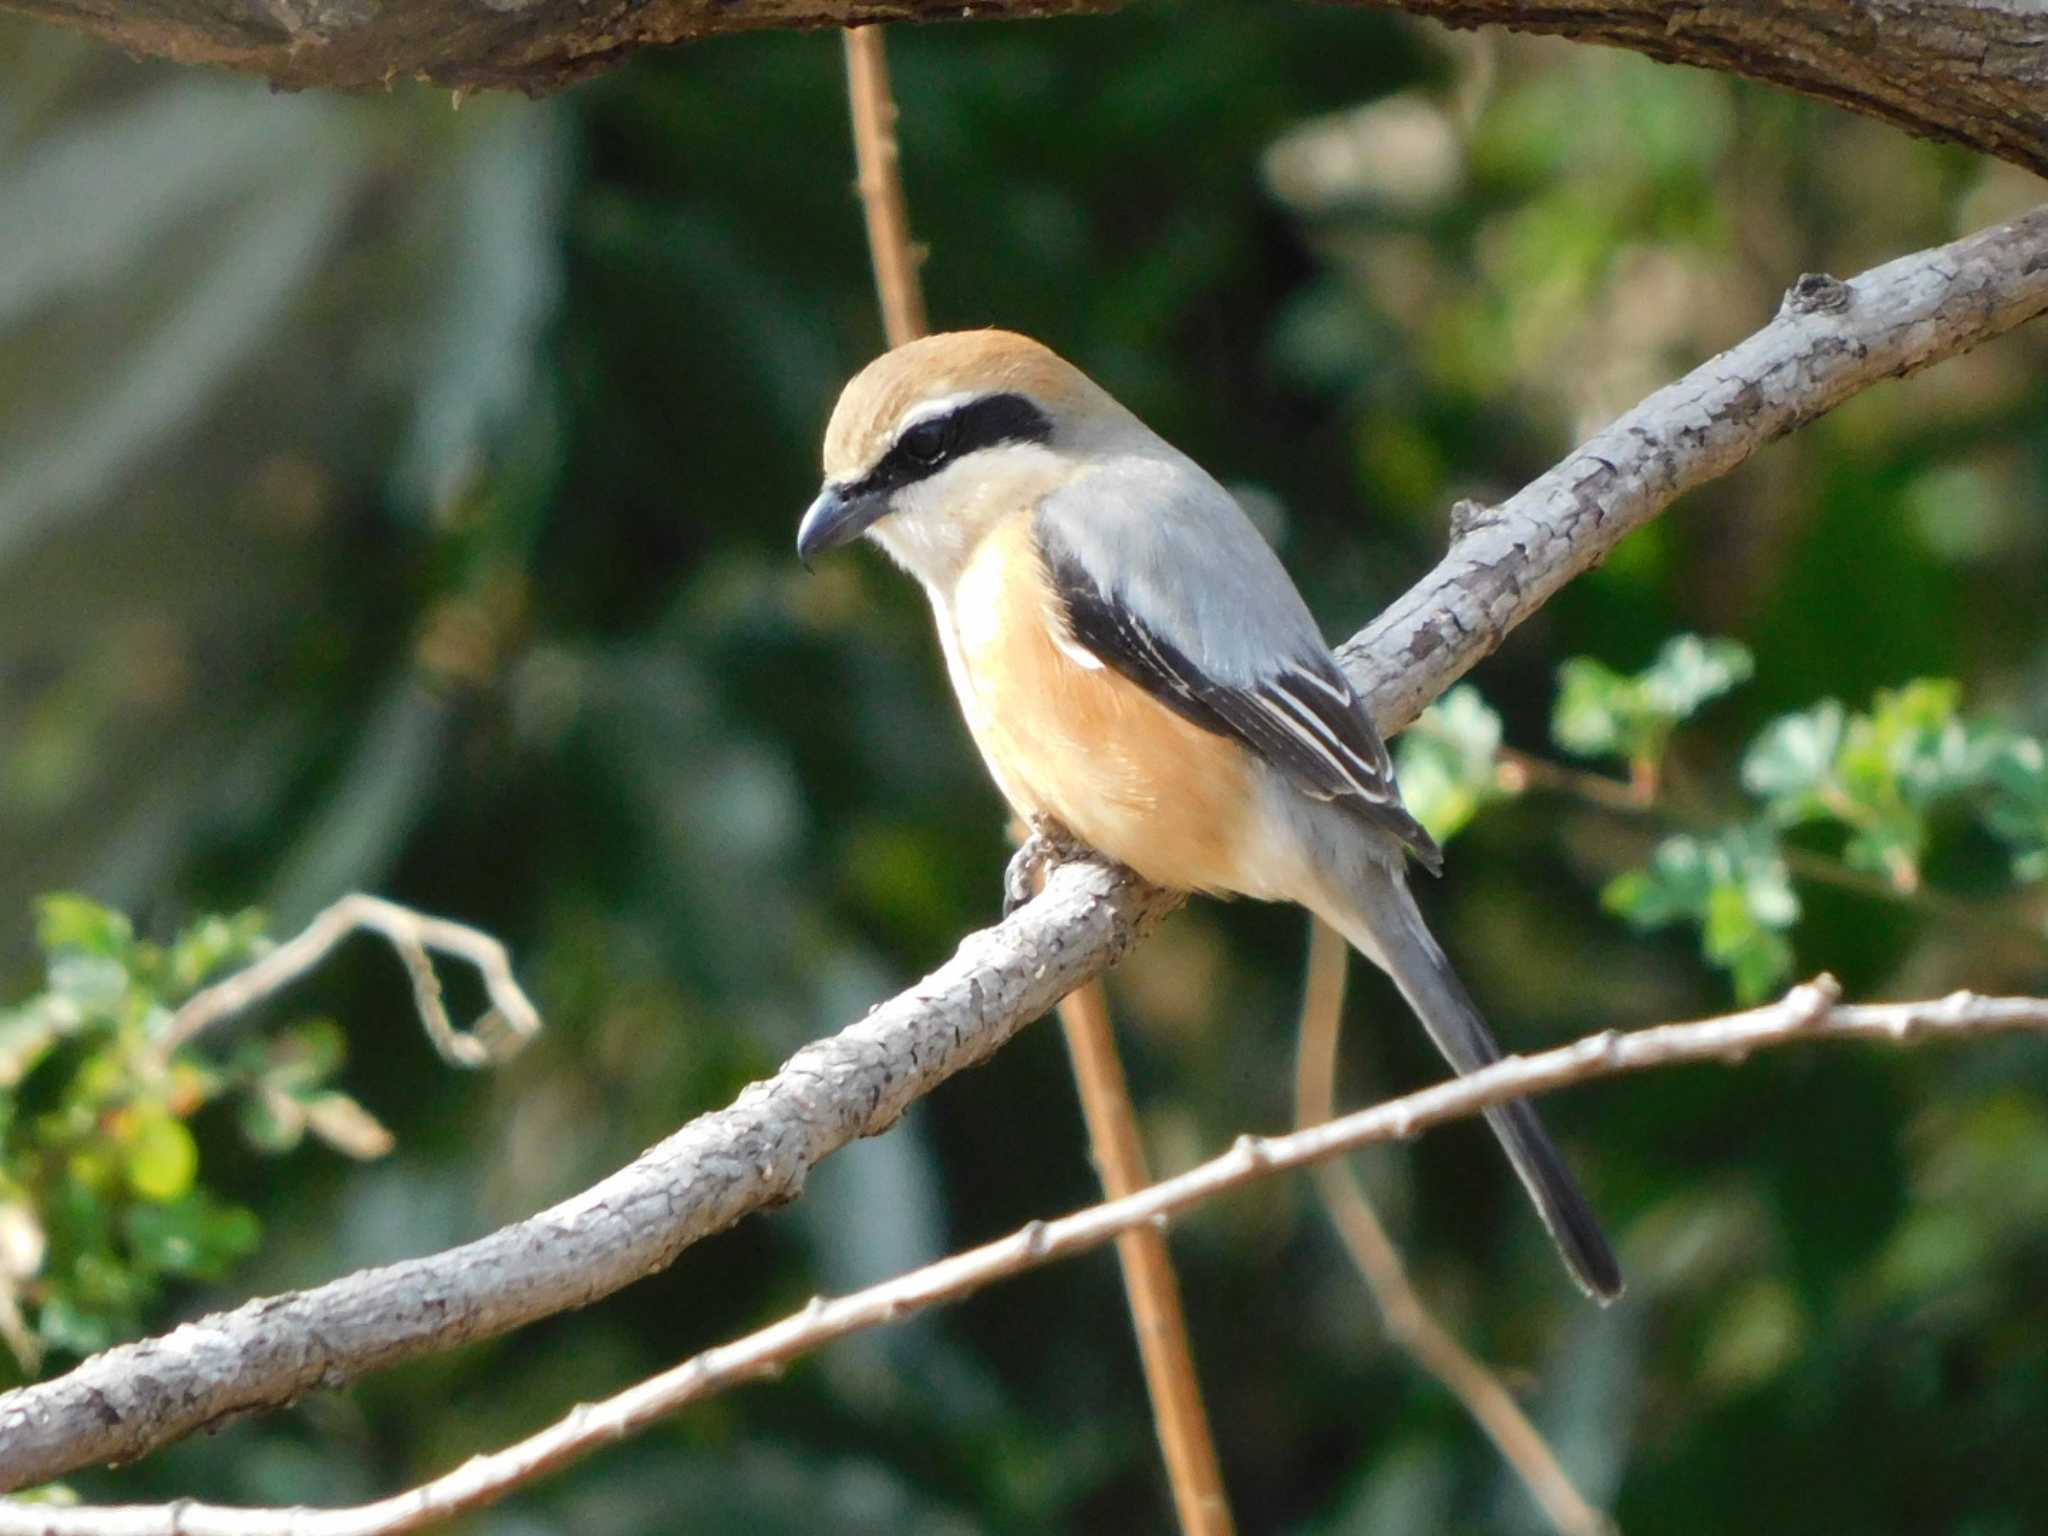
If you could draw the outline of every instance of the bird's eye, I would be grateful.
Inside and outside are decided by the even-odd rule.
[[[928,466],[937,464],[945,457],[952,443],[955,426],[954,419],[949,416],[920,421],[903,432],[898,441],[899,446],[906,455],[916,463]]]

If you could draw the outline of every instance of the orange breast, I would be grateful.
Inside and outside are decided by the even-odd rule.
[[[1056,639],[1057,605],[1032,537],[1029,514],[1019,514],[984,539],[951,595],[949,660],[971,731],[999,785],[1017,812],[1049,814],[1083,841],[1159,884],[1204,891],[1242,892],[1241,847],[1251,822],[1251,763],[1241,746],[1183,720],[1108,667],[1089,667]]]

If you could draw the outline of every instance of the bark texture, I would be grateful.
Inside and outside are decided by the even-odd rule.
[[[1115,8],[1111,0],[529,0],[0,0],[1,7],[92,34],[137,54],[262,74],[281,86],[363,89],[414,76],[460,90],[504,88],[543,93],[614,67],[642,48],[749,30],[822,28],[880,21],[1039,17],[1096,13]],[[1887,121],[1920,136],[1956,142],[2048,175],[2048,6],[2033,0],[1375,0],[1333,1],[1409,12],[1460,28],[1494,25],[1628,48],[1656,59],[1726,71],[1793,89]]]
[[[1056,868],[1041,896],[996,928],[970,935],[944,967],[835,1036],[808,1046],[726,1108],[704,1115],[585,1193],[465,1246],[260,1301],[94,1356],[63,1377],[0,1394],[0,1490],[48,1480],[80,1466],[127,1460],[232,1415],[276,1407],[408,1358],[461,1345],[600,1298],[673,1261],[688,1245],[763,1206],[795,1198],[810,1167],[850,1140],[887,1129],[912,1101],[991,1053],[1073,988],[1111,966],[1177,898],[1090,864]],[[1886,264],[1850,281],[1804,276],[1764,329],[1642,402],[1508,502],[1465,518],[1444,561],[1343,650],[1348,671],[1390,734],[1485,655],[1561,586],[1685,492],[1866,387],[1961,352],[2048,310],[2048,206],[2001,226]]]

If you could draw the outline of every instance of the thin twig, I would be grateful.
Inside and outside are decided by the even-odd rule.
[[[1563,1536],[1609,1536],[1617,1528],[1579,1493],[1546,1440],[1489,1366],[1464,1349],[1424,1303],[1350,1163],[1334,1158],[1313,1169],[1318,1192],[1334,1226],[1379,1309],[1389,1338],[1459,1399]],[[1312,918],[1307,982],[1297,1049],[1296,1124],[1304,1128],[1329,1122],[1333,1115],[1342,998],[1349,951],[1340,934]]]
[[[1155,1426],[1183,1536],[1231,1536],[1233,1527],[1171,1257],[1163,1234],[1143,1228],[1119,1238],[1117,1252]],[[920,255],[911,242],[883,30],[872,26],[845,31],[846,63],[859,188],[887,343],[893,348],[923,336],[929,323],[919,273]],[[1112,1198],[1136,1192],[1149,1182],[1133,1104],[1117,1052],[1105,989],[1093,978],[1062,999],[1058,1007],[1103,1193]]]
[[[497,939],[477,928],[417,912],[379,897],[358,893],[343,897],[319,913],[300,934],[234,975],[195,994],[174,1013],[155,1044],[162,1058],[190,1044],[202,1032],[278,991],[320,963],[333,948],[359,930],[377,933],[391,944],[406,967],[420,1018],[436,1050],[452,1064],[473,1069],[504,1060],[521,1048],[541,1028],[538,1012],[515,978],[506,949]],[[478,970],[492,1005],[466,1032],[455,1027],[447,1014],[431,952],[462,959]]]
[[[1146,1190],[1041,1223],[840,1299],[816,1298],[800,1312],[725,1346],[715,1347],[600,1403],[580,1406],[554,1425],[501,1451],[473,1458],[454,1471],[401,1495],[346,1510],[247,1509],[182,1501],[166,1506],[60,1507],[0,1500],[0,1536],[395,1536],[489,1505],[521,1486],[728,1387],[776,1375],[793,1361],[843,1337],[892,1323],[1057,1260],[1069,1258],[1260,1181],[1377,1143],[1400,1140],[1514,1099],[1614,1076],[1691,1063],[1739,1063],[1757,1051],[1805,1041],[1877,1041],[1903,1045],[2019,1031],[2048,1032],[2048,998],[1984,998],[1965,992],[1934,1001],[1843,1006],[1834,979],[1823,975],[1768,1005],[1738,1014],[1623,1033],[1610,1031],[1530,1057],[1510,1057],[1483,1070],[1282,1137],[1240,1137],[1229,1152]]]
[[[1177,1280],[1164,1230],[1146,1224],[1125,1230],[1116,1239],[1117,1254],[1159,1440],[1182,1532],[1189,1536],[1229,1536],[1234,1526],[1196,1369]],[[1074,1070],[1096,1168],[1105,1196],[1115,1199],[1135,1194],[1151,1183],[1126,1079],[1117,1051],[1104,986],[1098,979],[1076,990],[1060,1003],[1059,1014]]]
[[[882,28],[875,26],[849,28],[843,35],[860,195],[887,340],[892,349],[927,333],[926,311],[918,274],[919,258],[910,235],[895,128],[896,108],[891,91]]]

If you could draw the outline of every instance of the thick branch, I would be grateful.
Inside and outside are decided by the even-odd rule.
[[[1511,1057],[1471,1075],[1284,1136],[1240,1138],[1229,1152],[1158,1185],[1010,1235],[843,1298],[818,1298],[800,1312],[732,1343],[713,1348],[602,1402],[580,1406],[555,1424],[502,1451],[477,1457],[433,1482],[372,1504],[330,1511],[234,1508],[184,1501],[164,1506],[67,1508],[0,1503],[0,1536],[397,1536],[487,1506],[522,1485],[731,1386],[772,1375],[797,1358],[848,1335],[884,1326],[1031,1269],[1099,1247],[1122,1233],[1149,1227],[1247,1185],[1373,1144],[1402,1139],[1503,1102],[1619,1074],[1700,1062],[1740,1063],[1755,1051],[1804,1041],[1851,1040],[1906,1043],[2048,1029],[2048,1000],[1954,994],[1938,1001],[1842,1006],[1834,979],[1822,976],[1776,1003],[1736,1015],[1624,1033],[1612,1031],[1528,1058]]]
[[[1649,0],[1342,0],[1347,3],[1405,10],[1462,29],[1492,24],[1628,49],[1657,60],[1725,71],[1784,87],[1893,124],[1917,136],[1955,142],[2048,175],[2048,9],[2033,0]]]
[[[66,1376],[0,1396],[0,1488],[42,1481],[83,1465],[132,1458],[230,1414],[277,1406],[399,1360],[504,1332],[545,1315],[590,1302],[672,1261],[685,1247],[764,1205],[795,1197],[809,1167],[853,1138],[885,1130],[913,1100],[989,1054],[1071,988],[1110,966],[1173,899],[1086,865],[1057,869],[1042,896],[999,927],[970,936],[947,966],[837,1036],[811,1045],[729,1107],[700,1118],[585,1194],[467,1246],[245,1306],[94,1357]],[[1848,284],[1805,278],[1765,329],[1645,401],[1516,497],[1466,529],[1444,562],[1344,650],[1348,668],[1389,730],[1405,723],[1563,585],[1678,496],[1869,384],[1963,351],[2048,309],[2048,208],[1978,235],[1885,265]]]
[[[90,33],[134,53],[259,73],[286,87],[369,88],[414,75],[458,89],[510,88],[541,93],[615,66],[642,48],[738,31],[839,26],[874,21],[1067,15],[1111,10],[1112,0],[595,0],[216,0],[0,0],[0,6]],[[2048,10],[2032,0],[1576,0],[1345,0],[1427,16],[1457,28],[1497,24],[1516,30],[1555,33],[1778,84],[1896,124],[1917,135],[1953,141],[2048,175]]]

